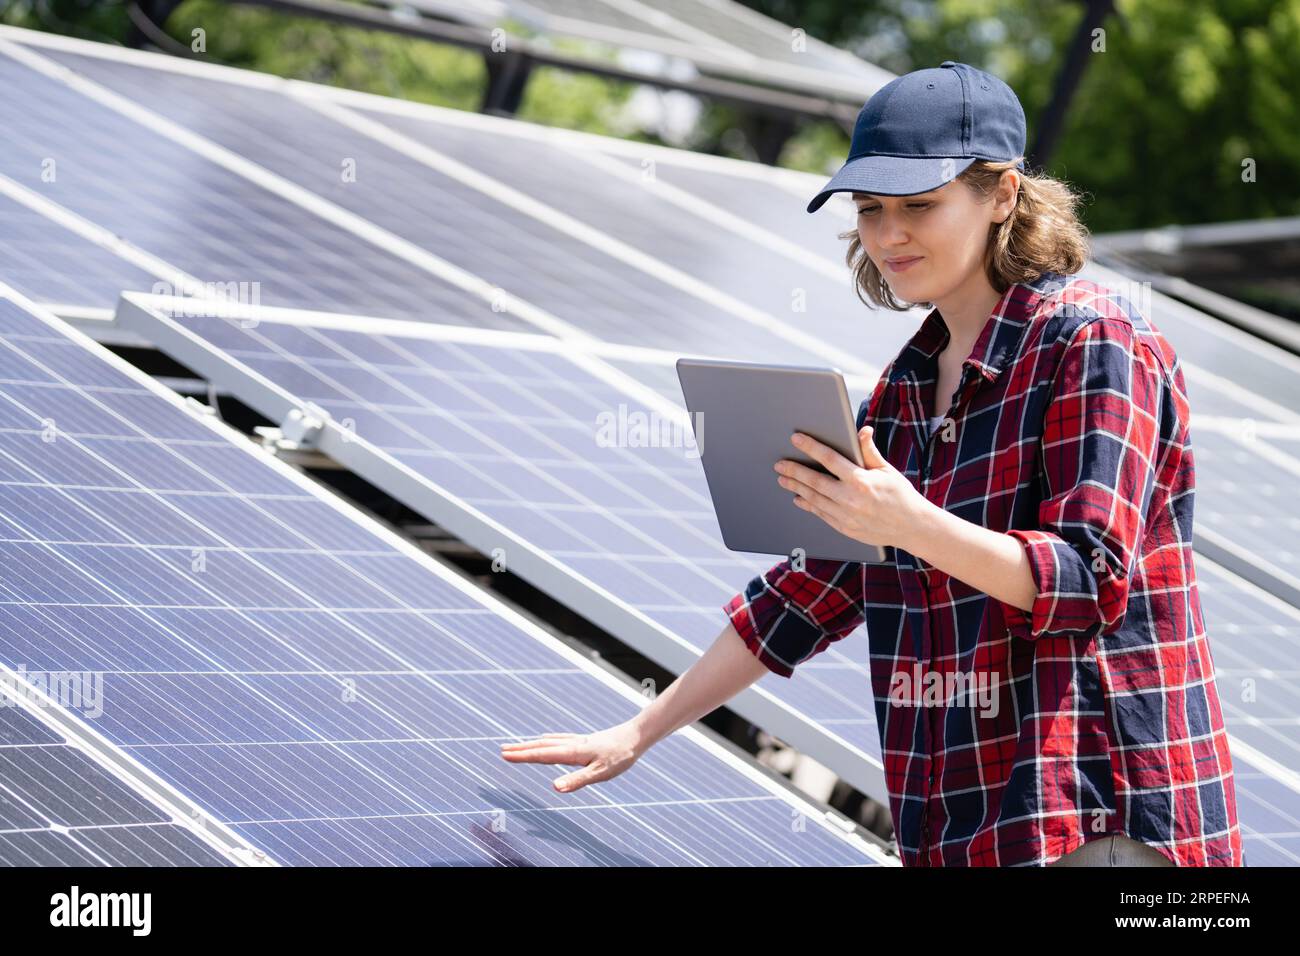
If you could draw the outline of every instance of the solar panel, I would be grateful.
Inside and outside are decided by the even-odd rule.
[[[234,865],[227,857],[100,764],[47,723],[27,711],[14,693],[29,701],[36,697],[32,687],[50,684],[50,677],[69,687],[74,674],[44,675],[0,671],[0,866],[165,866]]]
[[[678,150],[641,148],[617,139],[599,143],[594,137],[580,148],[575,142],[572,148],[595,152],[641,175],[652,175],[654,179],[699,200],[717,206],[744,223],[759,227],[772,235],[787,238],[809,252],[818,254],[847,274],[844,259],[846,242],[837,235],[854,227],[852,210],[846,217],[835,218],[830,211],[846,201],[841,193],[830,196],[827,211],[811,216],[806,211],[807,202],[823,187],[826,177],[816,184],[781,169],[779,179],[767,173],[769,168],[750,163],[723,164],[710,157]]]
[[[714,863],[871,864],[886,859],[873,843],[847,831],[810,803],[690,729],[666,739],[625,775],[567,797],[548,787],[556,768],[508,764],[497,754],[497,742],[553,729],[596,730],[630,718],[643,697],[408,544],[383,530],[115,357],[6,290],[0,298],[0,470],[6,575],[0,607],[0,662],[33,670],[63,668],[103,673],[103,709],[94,724],[107,744],[183,794],[244,844],[291,864],[691,864]]]
[[[1250,383],[1239,390],[1253,398],[1266,398],[1292,410],[1300,409],[1300,362],[1270,347],[1163,296],[1155,295],[1152,300],[1159,308],[1158,319],[1188,362],[1191,387],[1197,389],[1202,375],[1218,376],[1221,381]],[[138,68],[116,63],[98,64],[103,71],[100,80],[115,76],[118,83],[131,83],[132,92],[148,92],[148,88],[177,87],[177,93],[163,96],[177,96],[196,113],[200,102],[193,93],[183,94],[180,88],[194,79],[170,72],[176,67],[164,58],[159,58],[159,68],[168,70],[168,83],[140,82]],[[697,176],[708,177],[708,187],[691,187],[721,201],[724,181],[731,180],[733,189],[749,190],[757,187],[758,180],[747,177],[728,176],[720,171],[696,169],[661,159],[675,151],[655,150],[656,161],[673,167],[672,176],[675,184],[682,176],[687,183]],[[761,227],[763,215],[770,215],[777,197],[769,186],[761,195],[763,202],[728,201],[728,212],[754,220]],[[1125,284],[1125,277],[1090,263],[1085,272],[1105,282]],[[64,58],[87,70],[95,69],[94,57],[80,57],[45,49],[41,55]],[[447,113],[429,111],[429,122],[414,125],[442,129]],[[202,111],[217,114],[222,125],[234,122],[220,108],[208,106]],[[870,362],[877,367],[890,356],[883,350],[869,355]],[[456,309],[438,313],[438,321],[456,318]],[[822,184],[823,178],[810,176],[807,180],[809,190]],[[806,223],[818,217],[794,216],[791,222]],[[235,85],[222,83],[223,94],[235,92]],[[383,314],[372,308],[357,310],[364,314]],[[609,147],[623,149],[628,145],[610,141]],[[342,93],[330,93],[344,101],[353,102]],[[226,75],[228,71],[210,70],[213,76]],[[680,239],[683,231],[679,225],[674,239]],[[818,229],[816,234],[824,236],[831,230]],[[851,225],[851,216],[841,224],[846,227]],[[420,315],[427,316],[434,310],[425,309]],[[828,258],[839,260],[838,256],[828,252]],[[792,183],[798,174],[788,173]],[[564,199],[557,194],[547,198]],[[54,42],[43,38],[40,43]],[[277,104],[285,101],[276,97]],[[335,308],[328,311],[347,311]]]
[[[1298,525],[1286,500],[1286,488],[1300,472],[1300,462],[1276,444],[1276,435],[1300,432],[1300,359],[1104,268],[1091,263],[1084,274],[1121,289],[1131,288],[1140,308],[1162,331],[1178,351],[1192,408],[1191,432],[1198,477],[1196,548],[1252,582],[1300,606],[1300,578],[1295,573],[1291,537]],[[1276,476],[1278,481],[1244,485],[1241,476]]]
[[[912,333],[913,323],[891,311],[867,308],[855,294],[843,260],[841,243],[825,218],[810,223],[821,235],[841,244],[840,262],[828,262],[794,242],[782,241],[791,229],[776,234],[770,246],[756,232],[731,230],[708,214],[698,203],[676,201],[660,188],[658,166],[629,169],[625,164],[602,162],[602,155],[538,136],[508,131],[530,129],[526,124],[494,124],[491,129],[474,122],[458,122],[452,110],[418,116],[401,112],[368,113],[395,132],[394,142],[402,146],[408,138],[424,149],[434,150],[530,196],[754,308],[774,314],[832,344],[862,365],[861,355],[894,355]],[[790,192],[781,192],[779,207],[795,225],[810,219]],[[748,200],[761,204],[777,188],[757,181]]]
[[[652,10],[697,31],[722,39],[730,46],[741,49],[765,61],[774,61],[801,68],[823,70],[857,80],[856,89],[871,90],[863,81],[874,81],[875,86],[892,79],[892,75],[841,50],[805,36],[806,46],[802,50],[795,47],[792,27],[766,17],[743,5],[725,0],[656,0]]]
[[[780,355],[793,362],[824,365],[829,359],[859,371],[862,347],[878,340],[903,341],[900,326],[886,334],[881,325],[861,321],[859,304],[848,287],[767,252],[761,271],[772,279],[756,289],[750,260],[766,253],[707,241],[709,224],[703,237],[654,245],[644,231],[629,234],[627,225],[642,215],[667,228],[673,216],[649,195],[629,190],[607,175],[572,164],[560,179],[584,178],[592,188],[604,184],[596,200],[623,208],[620,235],[575,236],[551,222],[503,204],[490,189],[470,186],[273,90],[173,73],[160,85],[155,69],[60,51],[42,51],[44,55],[243,156],[492,285],[524,299],[582,333],[607,341],[756,359]],[[494,314],[486,300],[451,308],[431,300],[421,316],[442,323],[478,324],[481,313]],[[505,183],[536,199],[559,199],[523,173],[529,160],[516,155],[521,175],[485,162],[478,172],[500,172]],[[341,298],[341,310],[409,318],[374,304],[351,310]],[[556,164],[563,156],[541,156],[536,163]],[[480,149],[492,149],[491,138],[481,138]],[[609,252],[617,241],[623,244],[619,257]]]
[[[703,482],[680,448],[600,448],[592,421],[624,400],[571,350],[539,340],[531,351],[466,341],[458,330],[413,329],[406,335],[368,333],[339,317],[333,326],[214,317],[167,318],[155,309],[124,301],[118,320],[276,419],[309,404],[343,424],[322,449],[485,552],[505,555],[511,568],[674,670],[684,670],[692,658],[674,640],[702,652],[721,627],[720,602],[772,559],[729,553],[723,548]],[[816,755],[847,780],[869,782],[878,765],[878,729],[869,712],[867,641],[850,637],[798,668],[795,677],[772,688],[770,701],[736,701],[736,710]],[[1282,820],[1300,809],[1300,775],[1285,769],[1297,765],[1294,687],[1269,682],[1262,707],[1226,699],[1235,754],[1241,757],[1243,818],[1262,857],[1282,859],[1295,849]],[[1230,659],[1227,677],[1295,670],[1300,613],[1203,557],[1211,573],[1205,587],[1206,624],[1219,660]],[[1257,639],[1271,640],[1275,660],[1258,652]]]
[[[0,194],[0,253],[5,281],[27,296],[43,303],[64,305],[110,307],[123,289],[150,291],[155,281],[153,276],[125,261],[119,256],[73,233],[30,208]]]
[[[662,297],[661,265],[704,279],[706,287],[745,304],[765,302],[787,274],[771,240],[788,215],[799,224],[795,239],[841,269],[842,258],[819,224],[813,241],[811,224],[833,220],[804,216],[795,174],[780,179],[727,173],[721,163],[664,159],[668,152],[654,148],[656,179],[685,193],[657,207],[611,168],[616,162],[639,174],[641,158],[610,142],[608,162],[584,161],[573,134],[497,135],[487,123],[453,121],[435,110],[418,120],[419,107],[377,108],[371,99],[318,90],[306,98],[364,108],[352,113],[386,125],[441,153],[490,170],[503,180],[512,167],[498,157],[517,149],[519,174],[511,184],[597,232],[584,239],[538,225],[518,210],[381,144],[278,93],[267,94],[274,81],[221,84],[218,98],[212,82],[168,71],[165,85],[143,69],[56,54],[155,109],[282,174],[291,186],[305,185],[364,218],[372,214],[393,237],[450,255],[465,247],[465,268],[492,270],[491,281],[509,281],[525,264],[548,260],[545,249],[557,243],[563,251],[548,268],[528,274],[524,296],[537,291],[574,330],[592,329],[612,343],[657,344],[667,351],[725,354],[824,364],[825,350],[803,353],[775,331],[709,309],[674,285]],[[711,640],[722,620],[709,597],[769,565],[771,559],[706,550],[701,541],[717,542],[712,510],[696,469],[665,461],[652,450],[632,450],[635,460],[595,457],[590,444],[574,446],[573,422],[582,420],[589,440],[592,395],[612,409],[620,392],[647,407],[664,409],[681,398],[671,365],[585,340],[582,351],[602,357],[601,373],[575,375],[566,358],[566,376],[591,388],[587,396],[556,386],[556,367],[536,358],[548,348],[482,343],[513,377],[505,383],[462,361],[442,369],[446,347],[418,351],[418,358],[458,387],[436,394],[438,409],[403,404],[407,394],[389,382],[427,384],[429,369],[406,365],[377,378],[366,366],[391,361],[385,348],[332,331],[309,349],[298,335],[276,339],[278,327],[299,321],[292,312],[256,331],[316,367],[304,369],[264,348],[239,357],[283,385],[282,393],[253,378],[243,386],[276,410],[275,418],[309,396],[337,415],[350,417],[361,440],[351,450],[368,466],[408,462],[411,470],[432,476],[483,519],[467,540],[490,541],[495,534],[538,543],[536,573],[554,585],[550,592],[632,643],[642,642],[673,668],[686,667],[701,644],[692,635]],[[423,295],[430,271],[383,251],[392,243],[362,241],[368,220],[342,228],[283,199],[283,187],[251,188],[257,176],[234,175],[165,137],[154,135],[53,84],[33,98],[43,113],[65,109],[64,118],[29,117],[15,104],[0,108],[0,119],[10,112],[20,135],[35,133],[37,148],[55,142],[61,162],[72,155],[84,190],[59,188],[41,193],[152,250],[161,250],[198,274],[211,247],[229,278],[231,262],[268,262],[276,294],[263,301],[512,330],[537,329],[537,324],[483,308],[484,299],[455,286],[449,299]],[[1287,507],[1285,477],[1273,486],[1243,488],[1241,474],[1297,474],[1300,412],[1300,362],[1158,294],[1144,304],[1180,352],[1192,396],[1194,444],[1199,458],[1197,550],[1295,605],[1297,591],[1290,540],[1297,522]],[[866,641],[847,641],[806,665],[780,696],[758,694],[744,699],[745,715],[766,728],[785,727],[784,738],[832,766],[865,791],[881,794],[873,766],[877,743],[869,705],[862,697],[866,667]],[[1244,821],[1282,857],[1291,852],[1286,836],[1292,755],[1253,739],[1245,748],[1262,797],[1256,802],[1274,816]],[[330,257],[309,253],[302,264],[282,252],[305,244],[301,236],[280,234],[269,240],[259,232],[266,220],[287,221],[312,242],[322,236],[340,261],[379,255],[385,278],[333,275]],[[84,445],[112,447],[115,463],[148,481],[159,464],[153,452],[89,434]],[[377,165],[394,173],[383,183],[333,181],[337,163],[309,169],[313,158],[347,150],[362,171]],[[604,275],[592,250],[602,235],[649,250],[652,261],[645,270],[618,259]],[[181,212],[139,225],[137,207],[124,187],[143,175],[147,194],[176,206],[180,188],[187,192]],[[673,519],[652,529],[678,553],[666,561],[660,550],[645,550],[645,521],[667,514]],[[861,348],[861,365],[879,368],[895,351],[887,339],[872,340]],[[34,494],[27,513],[55,534],[62,516]],[[718,232],[718,209],[756,227],[751,238]],[[426,193],[462,202],[459,222],[422,203]],[[511,455],[481,439],[496,421],[507,421]],[[586,282],[607,292],[598,297],[605,319],[582,312]],[[233,205],[217,213],[197,207],[194,196],[231,195]],[[397,466],[385,472],[402,498],[418,479]],[[583,201],[564,188],[565,176],[583,181],[602,202]],[[44,188],[31,179],[31,164],[42,149],[15,152],[33,193]],[[1234,621],[1228,610],[1207,611],[1212,636]],[[512,226],[527,222],[527,241],[514,250],[501,217]],[[1084,273],[1110,285],[1126,281],[1119,274],[1089,264]],[[844,350],[839,325],[816,330],[829,348]],[[90,168],[90,159],[102,146],[112,168],[112,178]],[[246,248],[240,249],[232,215],[253,225]],[[1223,608],[1231,608],[1246,584],[1231,576]],[[559,554],[565,573],[545,578],[544,557]],[[203,491],[195,476],[176,474],[177,491]],[[261,523],[242,521],[248,547],[260,542]],[[494,407],[456,404],[476,388]],[[81,110],[93,119],[85,146],[71,132],[81,133]],[[624,222],[615,204],[626,195],[638,196]],[[413,339],[454,338],[454,330],[432,329],[427,337],[411,332]],[[906,318],[858,313],[864,325],[873,320],[906,323]],[[285,129],[307,149],[276,146]],[[357,358],[330,366],[340,344]],[[571,485],[586,499],[575,503],[556,492]],[[469,429],[450,424],[440,410],[456,412]],[[583,271],[562,273],[560,263],[580,261]],[[551,480],[541,480],[525,460],[541,465]],[[729,240],[733,247],[709,257],[709,248]],[[196,227],[176,236],[177,217]],[[608,591],[592,606],[595,581]],[[692,208],[691,197],[704,198],[712,209]],[[195,460],[212,452],[204,445],[193,445]],[[245,477],[244,469],[225,460],[221,466]],[[173,583],[175,600],[194,597]],[[751,267],[728,259],[738,249]],[[191,494],[185,505],[198,513],[199,499]],[[800,207],[780,214],[789,196]],[[668,570],[683,555],[686,571]],[[82,549],[87,566],[100,557]],[[327,315],[310,320],[329,330]],[[370,441],[391,455],[371,454]],[[136,501],[111,497],[115,508]],[[810,191],[825,178],[807,177]],[[360,397],[380,406],[378,415]],[[76,282],[75,267],[62,269]],[[0,70],[14,68],[0,56]],[[603,465],[593,478],[592,461]]]
[[[22,186],[157,255],[162,255],[180,272],[204,281],[247,286],[246,300],[311,308],[330,308],[346,302],[361,312],[410,318],[439,314],[442,321],[510,329],[529,327],[506,312],[494,311],[482,297],[473,296],[329,223],[269,191],[104,108],[75,91],[10,59],[10,44],[0,51],[0,83],[24,93],[0,102],[0,123],[7,132],[6,147],[0,154],[0,171]],[[158,277],[178,286],[176,274]],[[84,304],[112,306],[113,299]]]
[[[1251,866],[1300,866],[1300,835],[1296,835],[1300,808],[1300,730],[1296,716],[1300,711],[1300,688],[1295,679],[1300,651],[1300,611],[1245,581],[1214,562],[1197,555],[1198,582],[1226,724],[1230,735],[1245,856]]]
[[[1295,489],[1300,477],[1300,459],[1275,447],[1272,439],[1247,439],[1244,430],[1231,425],[1221,428],[1197,428],[1195,417],[1192,421],[1198,478],[1196,520],[1198,537],[1209,538],[1222,549],[1231,548],[1232,567],[1252,569],[1247,573],[1254,582],[1292,601],[1300,600],[1300,577],[1296,577],[1297,554],[1295,542],[1300,525],[1295,506]],[[1206,540],[1199,543],[1205,551]]]

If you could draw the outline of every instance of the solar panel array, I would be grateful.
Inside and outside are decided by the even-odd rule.
[[[261,279],[263,303],[294,309],[260,312],[256,325],[125,307],[133,328],[276,420],[310,402],[332,416],[319,440],[329,453],[480,548],[502,542],[514,569],[673,670],[683,670],[724,624],[718,604],[772,560],[722,548],[699,464],[679,447],[608,446],[593,441],[593,416],[629,408],[681,414],[671,355],[695,353],[826,365],[857,373],[859,396],[915,326],[908,316],[864,310],[844,282],[836,212],[808,218],[797,209],[821,181],[657,150],[205,69],[119,54],[97,57],[84,45],[55,43],[14,52],[2,33],[0,67],[33,89],[32,101],[0,107],[26,145],[0,162],[25,210],[45,199],[130,243],[123,251],[82,225],[32,223],[44,242],[93,245],[160,275],[172,268],[200,277]],[[1281,479],[1269,494],[1241,474],[1294,473],[1300,390],[1297,361],[1161,297],[1142,304],[1178,348],[1192,393],[1198,466],[1198,564],[1236,761],[1248,861],[1295,864],[1300,782],[1294,674],[1300,646],[1287,543],[1294,525]],[[792,682],[764,682],[735,699],[736,709],[881,799],[878,746],[866,681],[867,643],[859,634],[806,664]],[[122,196],[139,178],[154,208],[181,205],[183,215],[130,215]],[[45,152],[79,175],[47,189],[32,174]],[[41,297],[63,302],[70,293],[54,277]],[[1088,273],[1111,283],[1124,279],[1090,265]]]
[[[790,863],[865,864],[882,860],[880,852],[818,819],[799,827],[813,809],[693,733],[672,737],[628,774],[575,802],[548,787],[554,768],[503,763],[496,744],[544,728],[590,731],[630,718],[640,696],[599,673],[411,547],[386,536],[301,477],[130,369],[9,299],[0,306],[0,413],[6,579],[0,613],[0,658],[9,669],[102,674],[101,703],[93,724],[111,749],[139,762],[271,860],[296,864]]]
[[[825,354],[797,348],[797,335],[811,331],[819,342],[845,342],[838,359],[877,350],[858,314],[862,308],[844,282],[805,272],[778,255],[742,246],[716,228],[694,236],[688,244],[670,243],[674,216],[646,192],[523,141],[505,154],[487,149],[482,137],[470,137],[460,156],[416,129],[414,145],[428,152],[435,149],[527,197],[551,193],[582,177],[581,208],[564,210],[600,232],[595,242],[553,216],[548,222],[520,214],[497,198],[503,190],[467,188],[462,180],[340,123],[307,103],[250,86],[230,85],[213,100],[209,81],[181,75],[159,85],[149,69],[56,51],[50,57],[266,170],[385,230],[396,240],[434,251],[452,269],[471,273],[495,288],[516,295],[601,341],[708,352],[733,349],[754,357],[782,350],[805,362],[825,361]],[[491,297],[449,294],[425,299],[420,315],[468,325],[502,327]],[[410,319],[410,312],[381,307],[382,299],[365,309],[348,309],[342,300],[332,310]],[[292,302],[281,291],[271,303],[318,308],[312,301]],[[272,274],[263,289],[289,286]],[[242,265],[217,274],[253,275]],[[767,278],[757,286],[745,266]],[[903,338],[901,325],[892,337],[896,348]]]
[[[415,163],[296,101],[263,89],[222,88],[222,97],[202,96],[203,80],[180,76],[177,83],[157,84],[148,70],[54,51],[50,57],[75,66],[135,104],[135,96],[175,122],[189,124],[218,149],[252,146],[258,169],[283,178],[295,188],[311,187],[323,191],[323,201],[358,212],[370,210],[390,238],[435,249],[455,268],[472,266],[480,256],[492,282],[514,282],[505,290],[541,303],[546,316],[560,316],[576,341],[606,341],[637,347],[667,345],[708,354],[730,354],[757,359],[779,354],[786,361],[821,364],[838,357],[846,370],[861,371],[869,367],[837,344],[853,338],[849,327],[859,306],[851,291],[769,257],[768,271],[785,270],[786,290],[780,298],[786,315],[754,315],[754,306],[736,305],[730,290],[698,289],[688,294],[680,278],[673,286],[653,264],[638,269],[589,245],[581,251],[617,305],[608,311],[617,327],[604,323],[583,275],[576,281],[568,257],[547,258],[551,245],[566,242],[562,249],[578,248],[577,240],[545,222],[536,224],[536,235],[517,228],[521,217],[482,192],[442,178],[423,164],[406,179],[401,174]],[[797,687],[763,688],[750,705],[738,700],[744,714],[771,727],[785,739],[832,765],[860,788],[883,795],[872,704],[855,691],[865,674],[865,647],[859,642],[849,655],[827,656],[815,681],[812,667]],[[265,255],[275,266],[266,271],[202,271],[189,261],[174,262],[165,241],[118,218],[111,229],[184,273],[201,276],[264,276],[261,303],[319,308],[319,301],[307,296],[290,297],[292,290],[313,288],[319,266],[279,253],[241,249],[242,256]],[[469,310],[430,301],[422,316],[478,327],[483,314],[511,317],[515,312],[497,312],[480,297]],[[856,323],[856,355],[869,346],[897,349],[907,334],[901,321],[885,336],[871,334],[870,323]],[[676,593],[674,603],[717,636],[718,601],[701,602],[699,590],[689,600]],[[750,559],[723,579],[731,590],[769,562]],[[28,137],[58,154],[65,141],[42,125]],[[170,151],[179,147],[179,136],[166,137],[136,128],[122,135],[143,136]],[[716,270],[739,292],[743,259],[731,258],[729,268]],[[477,221],[492,241],[465,239],[463,223]],[[385,309],[380,299],[365,312],[390,318],[411,318],[405,311]],[[223,179],[232,162],[210,171],[200,156],[190,155],[189,164]],[[667,640],[698,651],[703,638],[692,630],[684,645],[679,631]],[[292,127],[294,148],[277,147],[271,133]],[[527,244],[527,255],[493,253],[493,249],[510,249],[511,236]],[[433,232],[445,206],[460,211],[460,218]],[[98,99],[83,106],[101,113],[101,123],[118,114]],[[62,83],[23,63],[37,86]],[[356,181],[343,182],[340,162],[355,159]],[[615,590],[620,605],[640,603],[637,595]],[[707,498],[697,494],[691,509],[712,512]],[[689,574],[688,559],[679,559],[678,589]],[[284,187],[269,190],[270,199],[296,193]],[[248,140],[250,122],[267,135]],[[343,137],[337,144],[324,141],[329,129]],[[326,221],[321,232],[331,238],[336,230]],[[556,326],[542,322],[533,330],[556,331]],[[294,213],[317,204],[296,202]],[[808,341],[818,343],[816,352],[799,346]],[[646,283],[647,295],[628,293]],[[621,624],[626,612],[620,607],[614,619]],[[704,489],[703,475],[696,474],[696,488]],[[807,292],[820,280],[821,295]],[[332,275],[323,285],[331,296]],[[280,264],[292,274],[280,277]],[[511,280],[521,274],[533,281]]]
[[[566,593],[585,616],[674,669],[685,667],[719,634],[721,604],[769,558],[728,551],[722,543],[707,486],[682,421],[678,443],[638,443],[618,422],[647,412],[640,395],[604,364],[540,338],[531,349],[439,340],[431,327],[405,334],[376,334],[365,322],[346,328],[187,315],[176,324],[150,309],[126,307],[118,313],[123,327],[153,342],[278,421],[308,401],[345,425],[329,454],[382,488],[396,488],[395,467],[410,477],[395,493],[412,507],[451,529],[486,555],[504,554],[509,567],[551,593]],[[761,691],[754,708],[780,708],[780,732],[833,763],[862,787],[879,786],[879,746],[873,702],[860,691],[869,670],[865,640],[810,661],[798,680]],[[609,434],[602,439],[592,424],[604,415]],[[268,392],[249,380],[255,375],[276,387]],[[195,348],[195,333],[216,348]]]

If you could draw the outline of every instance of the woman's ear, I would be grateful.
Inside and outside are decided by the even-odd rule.
[[[1008,169],[1003,171],[998,183],[996,195],[996,221],[1000,224],[1006,221],[1010,216],[1015,207],[1021,185],[1021,177],[1016,169]]]

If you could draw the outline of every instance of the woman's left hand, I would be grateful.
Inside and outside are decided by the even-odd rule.
[[[782,459],[775,464],[781,486],[795,493],[795,506],[811,511],[840,533],[867,544],[899,547],[908,550],[927,508],[934,507],[906,477],[881,456],[872,439],[872,426],[864,426],[858,434],[865,467],[859,467],[834,450],[804,433],[796,432],[792,437],[792,444],[831,472],[829,476],[789,459]]]

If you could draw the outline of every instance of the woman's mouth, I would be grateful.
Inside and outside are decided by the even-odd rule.
[[[885,261],[886,266],[893,272],[901,272],[905,271],[924,258],[920,256],[906,256],[908,257],[887,258]]]

